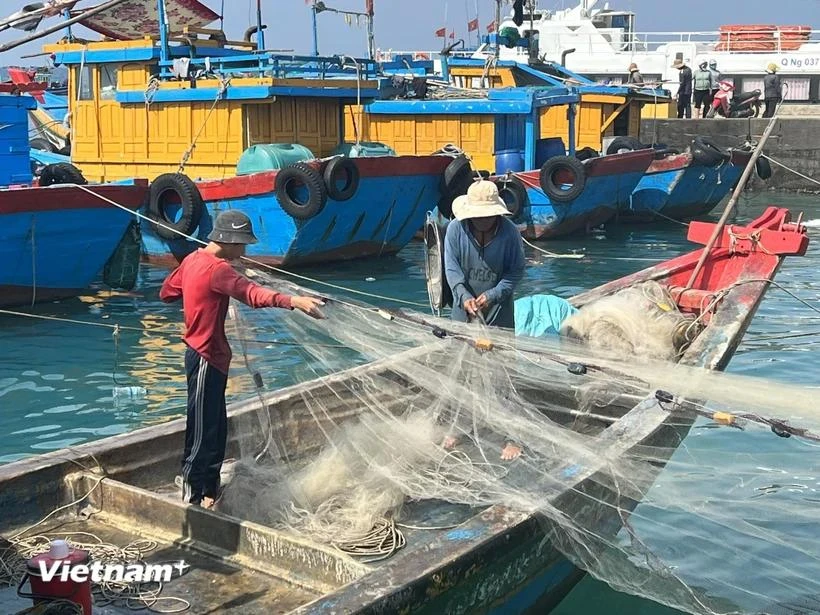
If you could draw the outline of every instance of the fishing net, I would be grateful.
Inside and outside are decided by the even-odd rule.
[[[536,516],[544,533],[543,541],[577,566],[618,589],[694,613],[804,613],[820,609],[819,448],[811,434],[820,432],[815,390],[708,371],[699,367],[709,345],[726,344],[693,318],[678,312],[660,286],[647,284],[585,306],[564,325],[564,336],[542,339],[515,337],[509,332],[452,322],[405,310],[388,311],[345,299],[328,298],[322,320],[280,310],[234,309],[234,340],[259,386],[261,407],[241,437],[240,458],[230,466],[220,509],[341,550],[368,562],[400,557],[413,543],[412,528],[451,528],[489,507],[502,506]],[[276,340],[292,340],[304,354],[300,379],[313,379],[286,406],[264,410],[266,375],[258,358],[277,352]],[[257,273],[258,279],[286,292],[305,292]]]

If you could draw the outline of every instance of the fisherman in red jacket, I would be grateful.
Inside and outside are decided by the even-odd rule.
[[[188,388],[187,418],[184,456],[182,464],[183,496],[186,502],[211,508],[218,495],[221,465],[224,459],[227,439],[227,422],[225,392],[232,353],[225,332],[225,321],[231,296],[253,308],[275,307],[300,310],[314,317],[321,317],[318,307],[323,303],[314,297],[285,295],[255,284],[235,271],[229,262],[244,255],[246,246],[257,241],[249,218],[239,211],[229,210],[219,214],[209,237],[209,244],[186,257],[178,268],[170,274],[163,284],[159,297],[166,303],[182,299],[186,330],[183,340],[187,346],[185,364]]]

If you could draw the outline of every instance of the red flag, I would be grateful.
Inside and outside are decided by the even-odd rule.
[[[477,31],[479,28],[479,24],[478,17],[474,19],[469,21],[468,24],[468,32],[470,32]]]
[[[490,33],[495,32],[496,28],[495,20],[486,27],[487,32]]]
[[[449,38],[452,40],[456,39],[455,38],[455,33],[453,30],[451,33],[450,31]]]
[[[367,15],[372,17],[374,14],[374,0],[365,0],[366,7],[366,11]]]
[[[435,31],[435,35],[436,37],[445,38],[446,36],[446,28],[440,28]]]

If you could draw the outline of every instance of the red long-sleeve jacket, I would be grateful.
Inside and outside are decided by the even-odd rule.
[[[164,282],[160,292],[160,299],[169,303],[182,299],[186,331],[183,338],[184,342],[202,356],[215,368],[225,374],[228,372],[232,354],[225,332],[225,323],[230,297],[234,298],[254,308],[273,307],[292,309],[291,297],[262,287],[252,282],[235,271],[228,262],[200,248],[185,258],[179,267],[171,273]]]

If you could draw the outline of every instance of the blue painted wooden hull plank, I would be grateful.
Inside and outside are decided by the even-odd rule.
[[[269,193],[206,203],[207,211],[195,236],[206,242],[215,216],[224,209],[237,209],[243,211],[251,218],[259,242],[248,247],[247,255],[268,262],[296,265],[343,260],[393,253],[407,245],[424,222],[426,211],[432,209],[439,198],[439,174],[377,177],[362,177],[358,190],[352,199],[344,202],[329,200],[321,212],[310,220],[296,221],[281,209],[274,193]],[[193,242],[182,240],[168,242],[157,237],[148,224],[143,224],[143,248],[146,255],[152,260],[179,260],[199,246]]]

